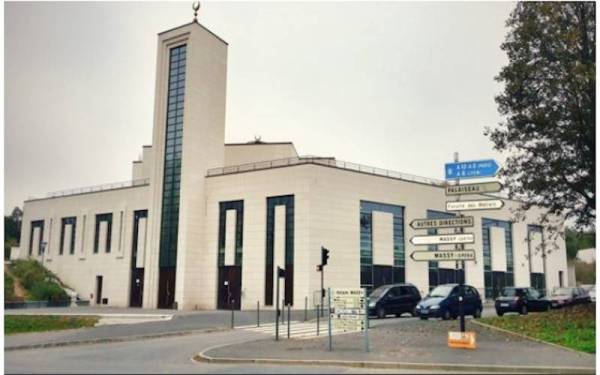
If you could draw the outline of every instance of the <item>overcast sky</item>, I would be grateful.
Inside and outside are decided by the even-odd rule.
[[[342,3],[202,2],[200,22],[229,43],[227,95],[226,142],[245,142],[260,134],[265,141],[293,141],[299,153],[335,157],[339,159],[428,177],[443,178],[443,164],[458,150],[462,160],[499,157],[483,133],[485,126],[494,126],[501,120],[493,98],[503,89],[493,78],[508,61],[499,47],[507,32],[504,23],[515,3],[446,3]],[[29,197],[41,197],[52,191],[131,179],[131,161],[138,158],[143,144],[151,144],[157,33],[192,21],[191,2],[145,3],[5,3],[5,213]]]

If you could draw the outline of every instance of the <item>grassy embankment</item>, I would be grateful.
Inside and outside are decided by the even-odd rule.
[[[563,346],[580,351],[590,353],[595,353],[595,304],[588,304],[569,307],[542,313],[532,313],[526,316],[512,315],[506,315],[502,317],[490,317],[478,319],[483,323],[487,324],[545,341]]]
[[[69,329],[88,327],[93,327],[98,321],[98,317],[92,316],[69,316],[15,315],[5,315],[5,334],[7,335],[20,333],[49,331]]]
[[[16,295],[15,288],[15,281],[13,277],[18,279],[19,284],[24,290],[24,299],[28,301],[58,301],[70,299],[60,285],[57,277],[38,262],[34,260],[15,260],[9,267],[9,276],[5,271],[5,302],[22,300]]]

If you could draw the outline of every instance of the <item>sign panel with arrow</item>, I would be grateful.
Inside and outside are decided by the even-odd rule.
[[[475,261],[475,250],[449,250],[447,251],[413,251],[409,256],[415,261]]]
[[[487,159],[485,160],[481,160],[461,162],[447,163],[445,165],[445,174],[446,180],[462,179],[469,178],[479,178],[494,177],[498,171],[499,166],[495,160],[491,159]]]
[[[501,199],[496,200],[492,199],[493,200],[480,200],[458,201],[446,202],[446,211],[461,211],[476,210],[480,210],[501,209],[504,205],[504,201],[500,200]]]
[[[410,222],[410,226],[414,229],[441,229],[445,228],[466,227],[470,227],[474,226],[474,217],[470,216],[466,216],[462,217],[447,218],[433,219],[416,219]]]
[[[472,184],[454,185],[450,185],[446,187],[446,195],[452,195],[473,194],[488,193],[499,192],[503,186],[498,182],[488,182],[484,183]]]
[[[470,243],[474,243],[474,236],[471,232],[466,234],[457,234],[439,235],[419,236],[415,236],[410,239],[410,242],[414,245],[434,245],[453,244]]]

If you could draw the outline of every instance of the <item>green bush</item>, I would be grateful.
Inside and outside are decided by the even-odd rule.
[[[98,321],[98,317],[94,316],[52,316],[12,315],[5,315],[5,333],[6,335],[28,332],[37,332],[70,329],[89,327],[93,327]]]
[[[53,273],[48,270],[35,260],[16,260],[11,267],[11,272],[20,280],[21,284],[28,292],[28,300],[47,301],[49,300],[54,301],[64,300],[70,298],[62,288],[60,284],[56,282],[57,278]]]
[[[5,301],[9,301],[9,302],[17,300],[14,291],[14,280],[11,276],[6,273],[4,275],[4,281]]]

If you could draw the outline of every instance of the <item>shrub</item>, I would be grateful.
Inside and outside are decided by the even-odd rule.
[[[54,301],[64,300],[69,298],[58,282],[56,282],[57,278],[53,273],[48,270],[35,260],[16,260],[11,267],[11,272],[20,279],[21,284],[28,292],[28,300],[41,300],[45,301],[49,300]]]

